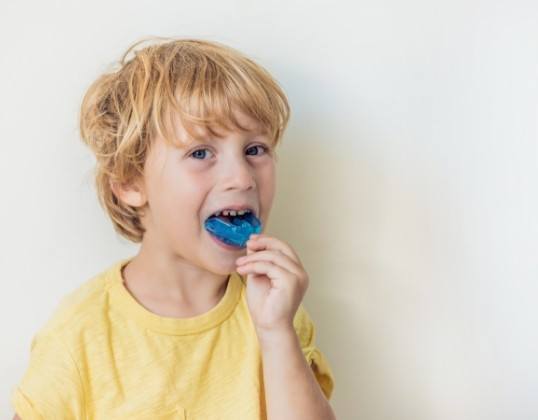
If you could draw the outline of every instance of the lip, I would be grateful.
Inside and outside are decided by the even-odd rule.
[[[240,247],[227,244],[221,241],[213,235],[211,233],[207,232],[207,233],[211,238],[212,240],[225,249],[232,251],[242,251],[246,248],[243,247]]]

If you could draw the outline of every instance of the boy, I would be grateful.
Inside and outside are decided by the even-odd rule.
[[[316,347],[314,324],[301,303],[310,280],[292,246],[266,234],[251,235],[246,247],[226,243],[205,229],[207,219],[217,217],[224,223],[249,212],[266,226],[275,190],[275,150],[289,119],[289,105],[283,92],[266,70],[235,50],[219,43],[200,40],[161,38],[159,42],[135,52],[138,41],[127,50],[115,71],[102,75],[89,88],[82,102],[80,121],[81,136],[97,157],[95,180],[100,203],[112,219],[116,232],[141,245],[138,255],[117,262],[65,297],[45,326],[33,337],[29,367],[20,383],[13,390],[12,403],[19,418],[30,419],[215,419],[326,420],[336,418],[328,401],[334,388],[334,378],[325,355]]]

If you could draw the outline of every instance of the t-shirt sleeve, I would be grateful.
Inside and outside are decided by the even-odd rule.
[[[64,420],[83,419],[84,414],[83,409],[84,405],[82,384],[77,367],[67,347],[62,343],[60,338],[52,335],[41,335],[39,333],[34,336],[31,345],[29,364],[20,382],[12,389],[11,400],[12,407],[22,420],[43,420],[53,419]]]
[[[316,341],[316,328],[304,305],[301,303],[294,318],[294,326],[298,335],[303,353],[313,372],[323,392],[327,399],[331,398],[334,388],[334,375],[328,360],[324,353],[318,347]]]

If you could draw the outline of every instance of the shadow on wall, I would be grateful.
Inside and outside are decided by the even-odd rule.
[[[401,178],[390,179],[382,166],[384,155],[375,156],[358,134],[351,144],[346,141],[337,141],[313,123],[307,129],[290,126],[278,151],[277,190],[267,232],[291,244],[298,254],[311,280],[304,302],[316,325],[318,346],[326,354],[335,375],[335,387],[332,402],[338,417],[344,419],[392,419],[397,412],[399,420],[437,419],[431,393],[431,367],[436,361],[430,351],[435,351],[437,322],[432,305],[443,304],[443,285],[453,274],[447,270],[444,278],[430,279],[438,275],[434,251],[440,240],[430,228],[441,222],[429,220],[432,210],[423,195],[428,196],[428,188],[436,185],[435,173],[428,173],[429,182],[422,181],[424,167],[411,171]],[[448,216],[441,228],[447,232],[456,221]]]

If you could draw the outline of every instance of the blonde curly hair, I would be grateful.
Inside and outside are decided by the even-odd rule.
[[[141,242],[145,231],[140,220],[145,208],[129,206],[117,198],[112,189],[112,185],[127,185],[142,176],[145,160],[155,134],[174,145],[173,127],[170,123],[174,110],[191,138],[200,138],[192,127],[200,127],[218,136],[215,127],[244,129],[234,115],[236,109],[259,122],[272,139],[275,146],[280,142],[290,117],[290,108],[285,94],[268,71],[235,49],[217,42],[204,40],[152,37],[138,41],[131,45],[112,69],[99,77],[92,83],[83,97],[80,113],[80,132],[82,140],[96,156],[95,183],[100,204],[111,218],[115,231],[132,242]],[[137,50],[140,44],[152,41],[149,46]]]

